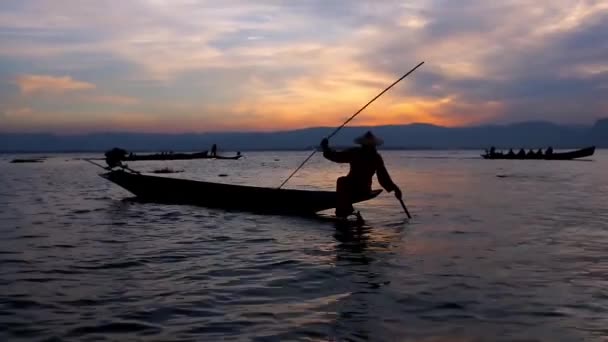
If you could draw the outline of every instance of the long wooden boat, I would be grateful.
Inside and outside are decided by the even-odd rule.
[[[9,163],[41,163],[44,161],[43,158],[34,158],[30,159],[14,159]]]
[[[189,204],[215,208],[233,209],[264,213],[288,214],[293,215],[312,215],[319,211],[335,208],[337,197],[336,192],[330,191],[318,191],[268,188],[207,182],[137,174],[120,170],[116,170],[99,175],[104,178],[122,187],[135,195],[140,199],[153,202],[177,204]],[[352,201],[356,203],[373,199],[383,191],[374,189],[371,193],[359,196]]]
[[[595,146],[589,147],[573,151],[557,153],[557,152],[549,154],[536,154],[521,156],[517,155],[501,154],[490,154],[486,153],[481,155],[484,159],[501,159],[524,160],[570,160],[580,158],[588,157],[593,155],[595,151]]]
[[[204,159],[212,159],[235,160],[239,159],[243,156],[239,154],[233,156],[229,156],[211,155],[206,152],[186,153],[168,153],[148,154],[144,155],[130,154],[125,157],[124,161],[153,161],[176,160],[181,160]]]

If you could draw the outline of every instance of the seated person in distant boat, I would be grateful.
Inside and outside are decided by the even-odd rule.
[[[511,156],[515,156],[515,154],[512,148],[510,149],[509,150],[509,151],[507,155],[513,157]]]
[[[535,156],[535,152],[531,149],[527,152],[527,156],[530,157],[531,157]]]
[[[126,150],[119,148],[114,148],[104,153],[106,158],[105,160],[109,168],[112,169],[116,167],[126,167],[121,162],[125,159],[128,154]]]
[[[211,150],[211,156],[216,157],[217,155],[217,145],[215,144],[213,144]]]
[[[489,155],[491,155],[491,156],[496,154],[495,148],[496,147],[492,146],[489,151]]]
[[[522,147],[517,154],[518,157],[525,157],[526,155],[526,153],[524,149]]]
[[[541,150],[540,147],[536,153],[536,156],[540,156],[539,157],[543,156],[542,148]]]
[[[551,146],[546,150],[545,154],[548,155],[552,155],[553,153],[553,149]]]
[[[337,217],[346,217],[352,214],[354,210],[352,203],[353,198],[360,194],[368,194],[371,192],[372,180],[373,175],[376,174],[380,184],[386,191],[390,192],[394,191],[396,197],[400,199],[402,195],[401,191],[397,185],[392,181],[384,164],[383,160],[376,147],[381,145],[384,142],[369,131],[361,137],[356,138],[354,142],[362,146],[356,147],[341,151],[332,150],[329,146],[328,139],[323,139],[321,143],[324,157],[329,160],[338,163],[350,163],[350,171],[347,176],[340,177],[337,181],[337,194],[338,200],[335,213]]]

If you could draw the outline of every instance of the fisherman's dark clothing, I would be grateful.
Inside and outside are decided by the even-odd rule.
[[[373,175],[376,174],[380,184],[386,191],[390,192],[398,189],[390,177],[380,154],[374,149],[368,149],[360,147],[351,148],[343,151],[335,151],[328,147],[323,147],[323,153],[324,157],[331,161],[338,163],[350,163],[350,170],[348,175],[338,178],[336,187],[338,199],[336,210],[336,216],[344,217],[350,215],[354,210],[352,206],[352,202],[357,196],[369,194],[371,191]]]

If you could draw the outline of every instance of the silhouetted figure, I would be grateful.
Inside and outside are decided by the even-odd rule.
[[[531,149],[527,152],[527,156],[530,157],[531,157],[535,156],[535,152]]]
[[[375,137],[370,131],[353,141],[362,147],[355,147],[342,151],[335,151],[330,148],[328,139],[323,139],[321,143],[324,157],[331,161],[338,163],[350,163],[350,170],[348,175],[338,178],[336,187],[337,191],[337,203],[335,213],[337,217],[346,217],[353,213],[354,209],[352,203],[353,198],[360,194],[368,194],[371,192],[372,180],[373,175],[376,174],[379,182],[384,189],[389,192],[394,191],[396,197],[401,198],[402,194],[400,189],[392,180],[385,167],[382,157],[377,151],[377,147],[383,143],[382,139]]]
[[[524,149],[522,147],[517,154],[517,157],[525,157],[526,155],[526,153]]]
[[[211,150],[211,155],[212,157],[216,157],[217,155],[217,145],[215,144],[213,144]]]
[[[495,155],[496,151],[495,152],[495,148],[496,147],[492,146],[489,151],[489,153],[491,156]]]
[[[104,153],[106,154],[105,155],[106,159],[105,158],[106,163],[110,168],[119,167],[125,167],[122,163],[122,161],[126,159],[126,157],[128,154],[126,150],[119,148],[114,148]]]
[[[542,148],[541,150],[540,147],[536,153],[536,156],[541,157],[543,156]]]
[[[510,148],[508,153],[507,156],[514,157],[515,155],[515,154],[512,148]]]
[[[552,155],[553,153],[553,149],[550,145],[550,148],[549,146],[545,153],[547,155]]]

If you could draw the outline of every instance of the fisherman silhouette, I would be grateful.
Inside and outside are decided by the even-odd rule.
[[[338,178],[336,187],[337,193],[337,203],[335,213],[337,217],[346,217],[354,213],[352,202],[357,195],[371,193],[372,178],[375,173],[380,184],[386,191],[390,192],[394,191],[397,198],[401,199],[402,195],[401,190],[392,180],[377,149],[383,142],[383,140],[375,136],[369,131],[353,141],[361,147],[355,147],[342,151],[336,151],[330,148],[328,139],[323,139],[321,143],[324,157],[329,160],[338,163],[350,163],[350,170],[348,175]]]

